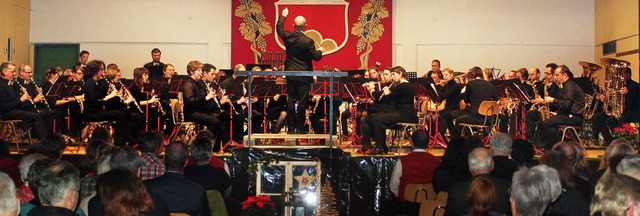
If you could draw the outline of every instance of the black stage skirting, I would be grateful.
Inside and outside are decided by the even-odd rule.
[[[388,185],[397,157],[353,157],[348,153],[336,148],[295,149],[297,148],[260,149],[252,148],[235,149],[232,156],[223,158],[229,166],[231,172],[232,186],[232,195],[239,200],[244,200],[249,196],[254,196],[256,192],[256,175],[247,173],[248,165],[267,154],[280,161],[305,161],[317,159],[321,162],[323,182],[329,180],[335,195],[340,215],[380,215],[380,209],[382,205],[393,197]]]

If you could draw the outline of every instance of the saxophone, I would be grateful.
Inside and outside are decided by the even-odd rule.
[[[595,91],[594,94],[590,95],[589,94],[585,94],[585,108],[583,112],[583,117],[584,115],[585,120],[591,120],[597,109],[599,104],[597,97],[600,93],[601,95],[602,88],[599,87],[598,82],[597,76],[593,76],[595,77],[592,80],[592,85]]]
[[[541,118],[543,122],[544,121],[551,118],[552,113],[551,112],[548,103],[544,103],[538,110],[541,114]],[[553,83],[554,82],[545,82],[544,85],[544,93],[545,97],[548,97],[549,95],[549,89]]]
[[[174,105],[178,107],[176,107],[177,113],[177,122],[184,122],[185,118],[184,117],[184,105],[183,94],[182,92],[178,92],[178,96],[177,97],[178,101],[176,105]],[[176,115],[175,113],[174,115]]]

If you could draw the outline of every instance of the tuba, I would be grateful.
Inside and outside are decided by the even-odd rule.
[[[598,85],[599,81],[597,77],[598,76],[594,76],[594,72],[598,70],[602,69],[602,67],[596,64],[583,61],[578,62],[583,68],[583,72],[582,77],[589,77],[591,81],[594,90],[596,90],[593,94],[589,95],[590,94],[585,94],[585,108],[583,112],[583,117],[584,115],[585,120],[590,120],[593,116],[598,108],[599,103],[597,99],[597,90],[600,89]]]
[[[619,118],[622,114],[624,112],[625,96],[620,92],[625,86],[624,74],[623,69],[627,68],[631,64],[627,61],[610,58],[602,58],[601,61],[606,68],[605,73],[606,71],[604,83],[605,99],[603,104],[603,108],[606,114],[610,116],[614,116],[615,118]]]

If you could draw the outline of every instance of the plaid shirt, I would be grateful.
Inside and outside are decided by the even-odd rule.
[[[79,200],[83,200],[85,198],[89,196],[96,191],[96,185],[97,177],[92,173],[88,173],[85,177],[81,179],[80,186],[80,195]]]
[[[157,157],[155,154],[146,152],[147,153],[142,153],[141,158],[142,158],[141,169],[141,176],[140,176],[143,181],[146,180],[155,178],[161,176],[165,173],[165,166],[163,160]]]

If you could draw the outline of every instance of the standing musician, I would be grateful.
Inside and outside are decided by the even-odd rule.
[[[85,93],[85,112],[83,113],[85,122],[116,121],[114,128],[115,132],[113,136],[115,145],[123,146],[132,140],[131,133],[131,115],[125,110],[113,110],[105,109],[110,100],[119,100],[123,97],[122,92],[118,91],[115,86],[111,81],[105,79],[105,65],[103,61],[97,60],[93,60],[87,63],[84,76],[85,80],[85,85],[84,89]]]
[[[438,92],[442,100],[445,101],[445,106],[444,110],[440,111],[439,114],[441,116],[451,116],[451,113],[455,111],[460,109],[460,94],[463,86],[455,82],[454,77],[454,71],[450,68],[445,68],[442,74],[444,79],[437,84],[442,87],[442,92]],[[438,123],[439,131],[443,138],[445,134],[449,124],[445,121],[439,121]]]
[[[185,120],[195,122],[207,126],[208,130],[213,132],[217,132],[220,125],[220,122],[217,117],[206,112],[206,106],[208,101],[212,100],[215,96],[215,91],[208,91],[201,80],[203,77],[203,64],[202,62],[195,60],[188,62],[187,69],[189,76],[188,81],[182,84],[182,91],[184,99],[184,112]]]
[[[566,65],[560,65],[554,72],[555,79],[560,88],[555,98],[550,96],[545,96],[544,100],[540,99],[535,100],[539,103],[543,102],[556,104],[558,107],[558,114],[543,122],[539,129],[539,134],[544,135],[538,137],[543,140],[537,143],[542,144],[542,147],[549,149],[552,145],[560,140],[560,135],[558,132],[556,127],[560,125],[577,126],[581,126],[583,122],[583,111],[585,107],[584,94],[578,84],[571,79],[571,72]]]
[[[465,92],[463,93],[461,98],[466,103],[471,104],[464,109],[454,111],[449,113],[441,114],[439,121],[440,125],[446,124],[450,134],[452,137],[460,135],[458,130],[453,123],[454,119],[457,124],[462,123],[483,124],[483,117],[478,112],[480,105],[483,101],[496,101],[498,97],[493,86],[490,82],[483,79],[483,71],[480,67],[476,66],[471,68],[469,73],[472,80],[467,83]],[[443,126],[439,129],[442,130]]]
[[[640,84],[639,84],[631,79],[632,72],[631,68],[626,68],[622,69],[625,86],[619,92],[624,95],[624,110],[619,119],[612,116],[607,116],[605,112],[599,112],[595,114],[592,121],[593,125],[594,135],[601,133],[607,145],[613,141],[610,131],[624,123],[632,122],[636,122],[640,120],[640,99]],[[604,101],[605,95],[599,94],[597,98],[601,101]]]
[[[406,78],[406,70],[400,66],[397,66],[391,69],[391,74],[393,81],[390,86],[385,86],[379,94],[371,94],[375,97],[378,95],[378,100],[387,100],[395,104],[395,109],[391,112],[380,113],[369,117],[367,122],[363,124],[362,130],[363,138],[362,143],[364,147],[368,149],[366,153],[377,154],[387,153],[388,151],[385,140],[386,137],[385,130],[400,122],[417,122],[416,111],[414,105],[415,90],[413,86]],[[377,147],[372,149],[371,140],[371,136],[372,134]]]
[[[312,60],[319,61],[322,57],[323,48],[316,50],[314,41],[310,38],[306,36],[303,32],[307,24],[306,19],[302,16],[297,16],[294,20],[294,25],[295,31],[291,32],[284,29],[284,23],[289,11],[286,7],[280,16],[276,25],[276,29],[278,34],[284,42],[286,48],[285,71],[313,71]],[[289,133],[301,133],[305,120],[305,110],[307,106],[307,102],[309,97],[310,85],[312,82],[312,77],[294,77],[288,76],[287,81],[288,112],[295,115],[291,116],[290,125],[295,125],[295,128],[290,128]],[[296,108],[296,102],[298,106]]]
[[[27,90],[19,86],[14,79],[16,68],[14,64],[9,62],[3,62],[0,66],[1,75],[0,82],[0,109],[0,117],[4,120],[21,120],[32,124],[38,136],[43,138],[51,133],[49,127],[52,123],[52,112],[45,110],[38,112],[35,107],[35,104],[45,99],[43,95],[39,94],[32,98],[26,91]]]
[[[534,104],[538,103],[539,105],[543,100],[543,98],[548,97],[555,97],[559,89],[559,88],[555,81],[555,77],[554,72],[558,66],[554,63],[550,63],[545,66],[544,77],[542,84],[542,89],[537,84],[537,90],[540,97],[534,100]],[[549,115],[552,110],[541,110],[548,113],[541,113],[539,109],[528,110],[525,119],[525,135],[528,140],[534,141],[536,132],[538,125],[542,120],[542,114]],[[542,105],[548,107],[544,109],[552,109],[556,111],[555,105],[546,103]]]
[[[144,112],[143,117],[145,120],[145,131],[152,130],[158,130],[158,128],[162,128],[162,121],[158,124],[158,119],[162,114],[163,110],[159,110],[163,106],[158,106],[159,100],[156,95],[152,92],[145,92],[145,85],[149,84],[149,76],[150,78],[149,70],[143,67],[135,68],[133,72],[134,77],[133,82],[129,90],[133,97],[138,103],[142,111]]]
[[[161,57],[161,53],[160,49],[156,48],[153,48],[151,52],[152,60],[152,62],[150,62],[144,65],[144,68],[148,69],[148,70],[150,74],[150,79],[153,80],[161,79],[163,76],[163,69],[165,68],[165,64],[161,62],[160,61]]]

